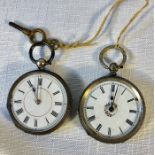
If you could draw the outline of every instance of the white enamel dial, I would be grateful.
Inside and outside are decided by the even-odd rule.
[[[64,118],[68,109],[68,103],[69,101],[67,91],[63,81],[56,75],[54,73],[38,71],[34,71],[24,75],[17,80],[13,86],[10,92],[8,99],[8,108],[17,126],[18,126],[25,131],[35,133],[39,133],[47,131],[57,126]]]
[[[121,78],[111,78],[103,78],[97,81],[90,85],[85,91],[82,97],[80,107],[80,117],[81,121],[87,132],[97,139],[107,142],[120,142],[125,140],[129,138],[133,133],[140,125],[143,119],[144,115],[144,105],[142,97],[140,93],[136,87],[132,84],[126,80]]]

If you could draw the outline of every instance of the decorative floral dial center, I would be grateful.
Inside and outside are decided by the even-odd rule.
[[[107,105],[106,103],[104,110],[106,115],[110,117],[111,117],[117,113],[118,109],[117,110],[117,105],[115,104],[111,105],[109,102]]]

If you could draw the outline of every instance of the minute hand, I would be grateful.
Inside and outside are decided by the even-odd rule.
[[[119,84],[118,86],[115,93],[113,100],[113,105],[116,97],[116,93],[117,95]]]
[[[37,85],[37,93],[36,91],[37,96],[37,100],[40,101],[41,99],[41,86],[39,85]]]
[[[41,91],[42,79],[40,78],[38,78],[37,88],[37,92],[36,93],[37,95],[37,99],[38,105],[41,101]]]
[[[34,93],[36,92],[36,88],[34,86],[31,82],[30,80],[26,82],[28,83],[28,84]]]
[[[36,88],[32,85],[31,86],[32,90],[37,101],[36,91]]]

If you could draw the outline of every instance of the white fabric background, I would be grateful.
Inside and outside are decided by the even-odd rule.
[[[115,0],[0,0],[0,155],[86,155],[153,155],[153,53],[153,1],[149,6],[132,26],[126,35],[123,44],[127,48],[128,56],[128,61],[125,68],[119,74],[135,83],[142,92],[146,102],[146,115],[144,123],[140,130],[134,137],[122,144],[109,144],[101,143],[88,136],[79,121],[77,110],[79,97],[83,90],[89,83],[98,78],[107,74],[109,72],[101,67],[98,58],[99,53],[104,46],[114,43],[121,29],[128,21],[135,11],[144,4],[144,0],[125,0],[116,12],[114,16],[107,26],[105,30],[98,46],[86,48],[81,48],[74,50],[62,51],[58,51],[53,65],[48,69],[53,70],[65,79],[71,89],[74,101],[73,103],[74,107],[72,117],[70,116],[60,128],[54,132],[43,136],[35,136],[24,133],[15,127],[11,120],[6,107],[6,100],[10,87],[19,76],[28,71],[36,69],[36,66],[31,63],[28,56],[28,52],[30,44],[27,38],[21,33],[8,26],[8,21],[17,21],[27,26],[38,27],[45,28],[49,36],[61,39],[64,41],[71,42],[84,37],[90,37],[95,33],[102,19]]]

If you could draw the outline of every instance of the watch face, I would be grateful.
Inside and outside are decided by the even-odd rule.
[[[99,79],[94,82],[88,86],[86,90],[85,90],[81,99],[79,111],[81,121],[88,134],[100,141],[111,143],[122,142],[130,138],[139,128],[144,118],[145,108],[144,101],[142,96],[139,90],[130,82],[122,78],[118,77],[105,77],[100,79]]]
[[[33,71],[28,73],[27,73],[20,77],[14,84],[11,89],[8,97],[8,101],[7,106],[15,125],[26,132],[33,133],[44,133],[48,131],[56,128],[62,121],[66,115],[68,109],[68,105],[70,101],[70,94],[66,85],[62,79],[57,75],[53,73],[46,71]]]

